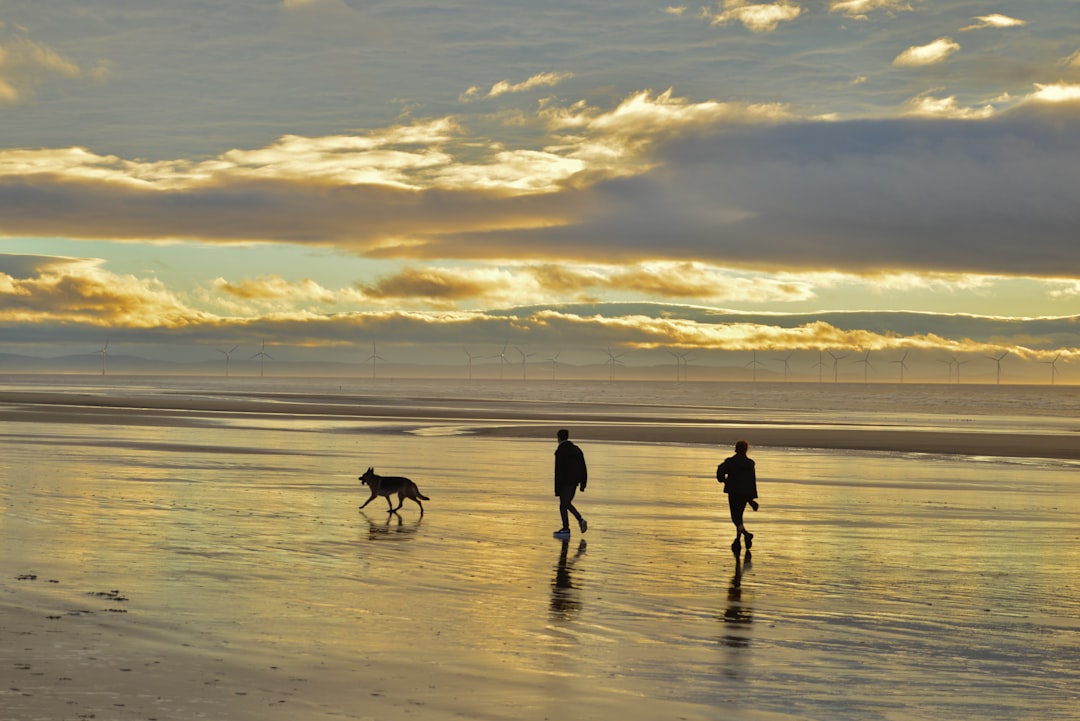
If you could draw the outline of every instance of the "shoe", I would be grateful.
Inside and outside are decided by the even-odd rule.
[[[755,500],[751,500],[750,499],[749,504],[754,512],[758,511],[759,505],[759,503]]]
[[[740,542],[737,538],[731,545],[731,548],[734,554],[738,555],[741,551],[741,546]]]
[[[583,518],[579,520],[580,533],[584,533],[587,531],[588,525],[586,520]]]
[[[746,547],[748,551],[752,548],[752,543],[754,534],[748,532],[744,532]]]
[[[569,538],[571,534],[570,530],[567,528],[563,528],[558,530],[553,533],[553,537],[560,538]]]

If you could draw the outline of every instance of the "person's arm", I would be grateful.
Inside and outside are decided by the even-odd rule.
[[[584,454],[579,449],[580,469],[580,490],[584,492],[587,484],[588,476],[587,466]]]

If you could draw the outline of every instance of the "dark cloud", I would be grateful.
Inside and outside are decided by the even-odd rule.
[[[696,258],[720,264],[770,269],[837,269],[861,273],[889,269],[1067,277],[1080,275],[1080,255],[1074,250],[1080,222],[1080,106],[1029,105],[995,119],[978,121],[909,119],[841,122],[804,122],[740,128],[680,141],[660,151],[661,170],[635,178],[608,181],[593,189],[603,213],[581,223],[498,236],[525,252],[531,247],[589,258]],[[489,240],[471,234],[455,242]]]

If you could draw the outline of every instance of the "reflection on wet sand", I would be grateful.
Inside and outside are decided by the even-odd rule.
[[[419,530],[422,520],[422,516],[418,516],[407,524],[399,512],[386,513],[383,523],[378,521],[361,512],[361,515],[368,524],[368,540],[406,540],[410,538]]]
[[[742,580],[744,573],[751,569],[752,557],[748,550],[745,555],[745,561],[741,560],[738,553],[734,553],[735,569],[727,594],[727,606],[721,618],[725,626],[725,632],[721,639],[721,643],[727,646],[735,648],[746,648],[750,646],[749,627],[753,622],[753,616],[752,609],[743,600]]]
[[[555,568],[555,574],[552,583],[551,611],[554,618],[564,621],[572,620],[581,611],[581,605],[579,589],[575,586],[571,575],[571,571],[580,557],[586,552],[586,541],[581,539],[573,556],[569,557],[570,539],[564,539],[561,543],[560,555]]]

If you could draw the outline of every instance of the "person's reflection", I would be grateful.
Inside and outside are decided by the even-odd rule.
[[[742,582],[743,574],[751,568],[751,555],[749,551],[745,554],[745,563],[735,553],[735,570],[728,590],[727,601],[727,606],[723,614],[722,619],[725,624],[725,633],[720,640],[722,644],[735,648],[745,648],[750,645],[749,630],[748,626],[753,622],[752,610],[742,602]]]
[[[581,605],[577,588],[573,584],[571,571],[577,560],[586,551],[586,541],[583,539],[579,541],[576,552],[573,557],[569,557],[569,539],[564,539],[561,544],[560,554],[552,584],[551,612],[554,617],[560,620],[570,620],[580,611]]]

